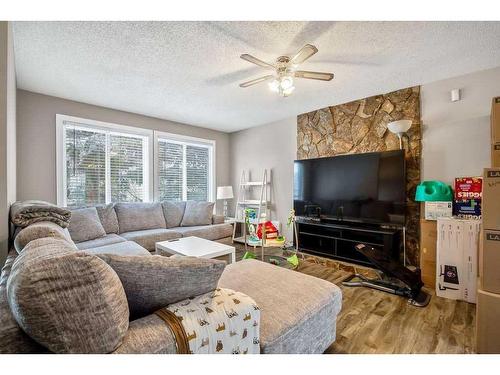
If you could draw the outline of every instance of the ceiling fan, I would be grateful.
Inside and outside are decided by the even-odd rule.
[[[242,83],[238,86],[245,88],[265,81],[272,80],[269,84],[270,89],[283,97],[289,96],[294,91],[294,78],[299,78],[329,81],[335,76],[331,73],[297,70],[298,66],[319,51],[317,48],[310,44],[305,44],[294,57],[284,56],[279,56],[273,64],[268,63],[248,54],[242,54],[240,57],[244,60],[262,67],[269,70],[274,70],[274,74],[270,74]]]

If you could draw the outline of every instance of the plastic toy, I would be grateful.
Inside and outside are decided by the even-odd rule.
[[[431,201],[453,201],[453,193],[452,188],[448,185],[440,181],[424,181],[416,187],[415,200],[420,202]]]
[[[242,259],[256,259],[256,255],[254,253],[246,251]]]
[[[293,254],[293,255],[287,258],[287,262],[291,264],[294,268],[297,268],[299,264],[299,260],[296,254]]]

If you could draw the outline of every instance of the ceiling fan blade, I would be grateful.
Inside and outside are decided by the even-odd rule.
[[[334,78],[334,74],[330,73],[317,72],[309,71],[296,71],[295,73],[295,77],[299,78],[312,79],[318,80],[329,81],[333,79]]]
[[[247,54],[242,54],[240,57],[240,58],[249,62],[268,69],[273,69],[274,71],[275,67],[274,66],[255,57],[251,55]]]
[[[315,46],[314,46],[310,44],[307,44],[303,47],[302,47],[300,51],[291,59],[291,63],[296,65],[301,63],[305,61],[319,51],[318,50]]]
[[[270,79],[274,78],[274,75],[267,75],[262,77],[261,77],[245,82],[240,84],[239,86],[243,88],[245,88],[259,83]]]

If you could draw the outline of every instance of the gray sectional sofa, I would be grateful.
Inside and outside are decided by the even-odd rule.
[[[143,353],[176,353],[175,337],[153,310],[187,297],[201,294],[216,287],[230,289],[244,293],[251,297],[260,308],[260,353],[323,353],[336,339],[336,319],[342,305],[342,293],[336,285],[320,279],[255,260],[245,260],[227,265],[219,260],[151,255],[155,242],[192,235],[214,240],[226,238],[231,234],[231,226],[223,223],[222,217],[212,215],[212,205],[193,202],[165,202],[109,205],[73,210],[69,227],[64,229],[52,222],[42,221],[33,223],[19,231],[15,239],[15,250],[11,251],[0,276],[0,353],[33,353],[60,352]],[[66,314],[68,336],[83,337],[89,332],[89,340],[76,339],[70,346],[70,339],[57,337],[59,329],[38,329],[31,326],[46,327],[59,324]],[[118,322],[115,331],[104,328],[110,319]],[[88,299],[86,304],[74,307],[74,302]],[[137,311],[147,307],[151,307],[140,315]],[[184,293],[184,297],[172,298],[180,293]],[[44,317],[42,310],[52,311]],[[49,277],[44,273],[52,270]]]
[[[213,215],[213,203],[189,201],[179,202],[145,203],[119,203],[72,210],[72,217],[68,230],[71,238],[78,249],[95,254],[109,253],[127,255],[141,255],[155,251],[155,243],[188,236],[194,236],[210,240],[223,240],[232,235],[232,225],[224,222],[223,216]]]

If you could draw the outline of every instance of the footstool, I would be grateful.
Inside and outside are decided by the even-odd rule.
[[[327,281],[256,260],[249,259],[227,265],[219,282],[220,287],[237,290],[246,294],[253,298],[260,308],[261,312],[260,340],[262,353],[323,353],[336,339],[336,318],[341,309],[342,299],[341,290],[335,285]]]

